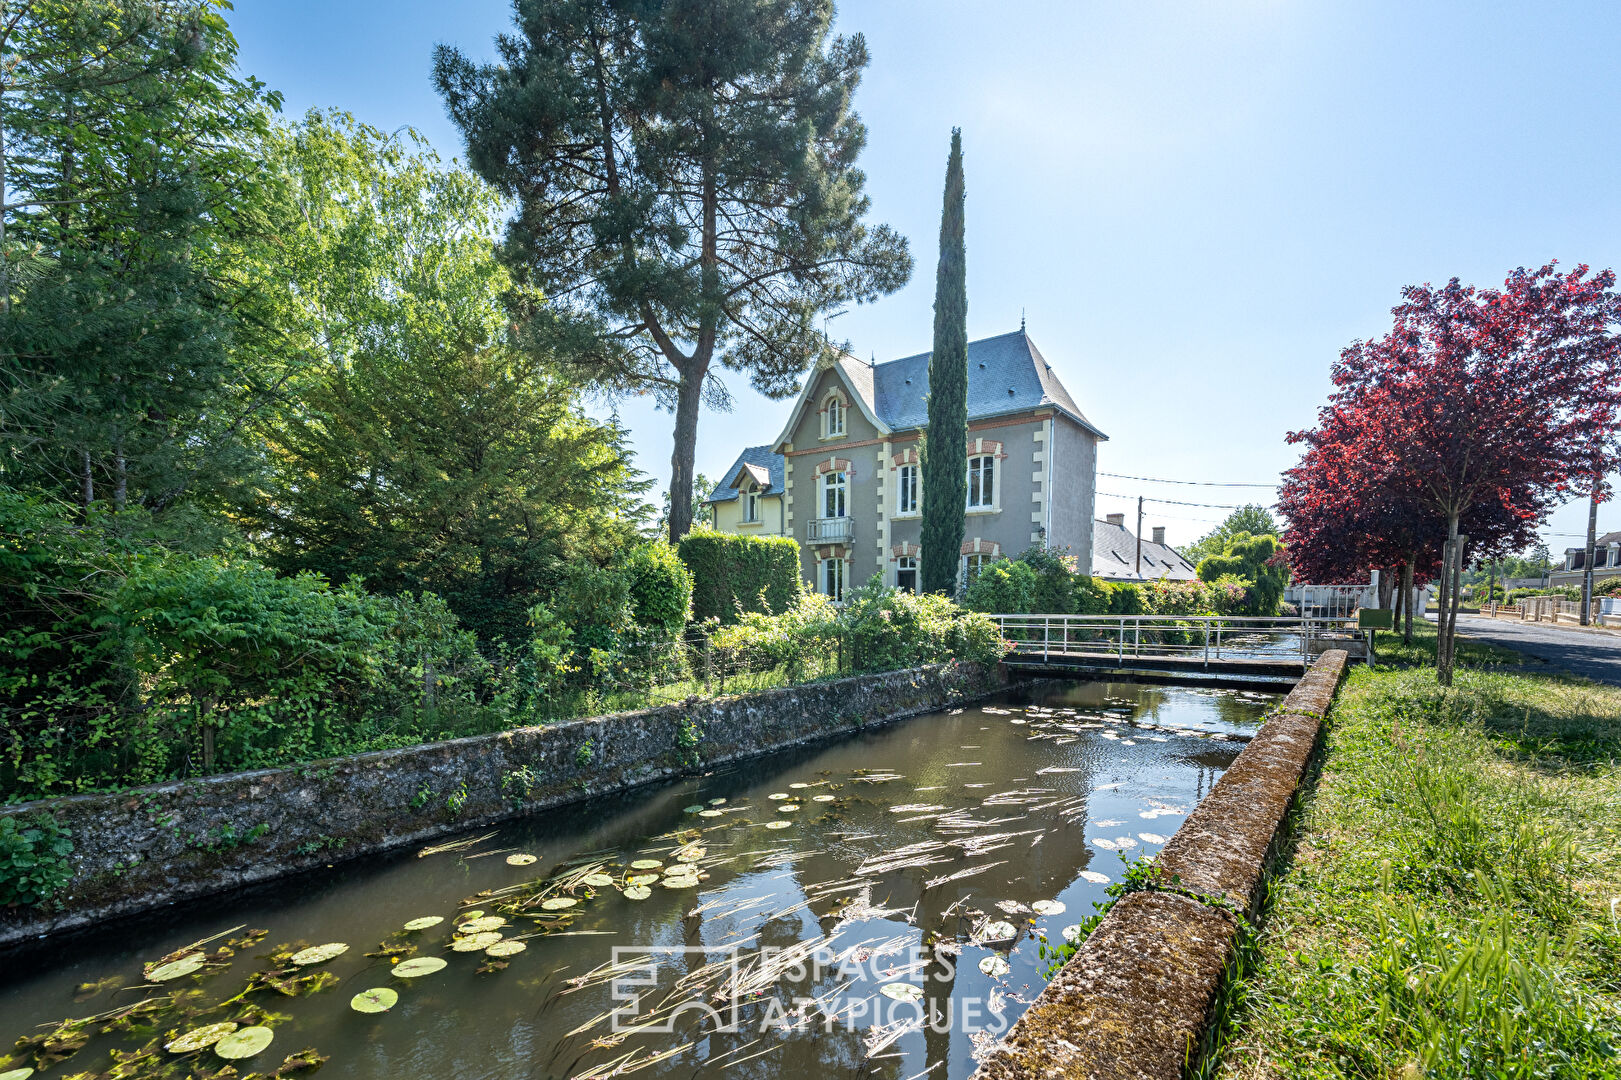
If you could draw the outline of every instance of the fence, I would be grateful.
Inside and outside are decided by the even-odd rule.
[[[1486,611],[1493,615],[1506,614],[1517,615],[1522,621],[1545,622],[1580,622],[1581,602],[1551,595],[1523,598],[1514,605],[1488,605]],[[1596,625],[1608,625],[1621,620],[1621,612],[1610,610],[1616,607],[1614,598],[1596,597],[1590,601],[1590,621]]]
[[[1328,617],[1303,615],[1271,617],[1211,616],[994,615],[1015,656],[1114,656],[1119,662],[1129,658],[1179,657],[1198,658],[1206,662],[1243,659],[1309,662],[1315,650],[1332,637],[1337,645],[1344,645],[1346,631],[1354,629],[1354,621],[1341,616]]]

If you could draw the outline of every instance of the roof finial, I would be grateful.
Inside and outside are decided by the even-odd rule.
[[[1020,326],[1021,333],[1024,333],[1026,328],[1025,309],[1021,306],[1021,328]]]

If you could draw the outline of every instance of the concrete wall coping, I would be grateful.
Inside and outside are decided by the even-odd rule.
[[[1281,713],[1265,724],[1166,845],[1156,861],[1164,873],[1159,889],[1127,894],[1113,908],[1009,1032],[999,1048],[976,1071],[972,1080],[1180,1080],[1201,1043],[1238,937],[1241,917],[1255,914],[1265,870],[1317,742],[1321,724],[1348,664],[1346,650],[1330,650],[1321,655],[1283,704]]]

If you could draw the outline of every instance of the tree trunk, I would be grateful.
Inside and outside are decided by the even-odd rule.
[[[1455,514],[1449,517],[1447,542],[1444,550],[1442,587],[1443,595],[1437,622],[1437,668],[1438,682],[1444,686],[1452,686],[1455,646],[1455,626],[1459,597],[1464,538],[1459,532],[1459,517]]]
[[[1380,570],[1377,594],[1378,609],[1389,610],[1392,606],[1392,599],[1397,579],[1399,575],[1394,568],[1384,568]]]
[[[678,389],[671,480],[669,492],[669,539],[672,544],[678,543],[691,529],[695,453],[703,377],[702,373],[683,372]]]
[[[88,450],[81,451],[82,473],[80,479],[82,507],[87,511],[94,501],[94,484],[91,463],[91,457]]]
[[[1404,644],[1411,644],[1412,636],[1413,609],[1415,600],[1414,579],[1416,555],[1409,555],[1402,570],[1402,586],[1404,598],[1403,608],[1404,638]]]
[[[1590,499],[1584,566],[1579,622],[1583,627],[1590,624],[1590,610],[1593,592],[1595,551],[1596,547],[1596,527],[1598,504],[1598,496],[1596,490]]]

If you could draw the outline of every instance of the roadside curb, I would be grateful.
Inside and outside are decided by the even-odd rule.
[[[1323,720],[1349,663],[1345,650],[1330,650],[1321,655],[1283,703],[1283,712],[1266,723],[1169,841],[1156,860],[1174,886],[1123,896],[1009,1032],[996,1052],[973,1073],[973,1080],[1051,1080],[1058,1077],[1097,1080],[1178,1080],[1191,1062],[1210,1021],[1221,984],[1237,947],[1242,918],[1256,911],[1265,871],[1317,743]]]

